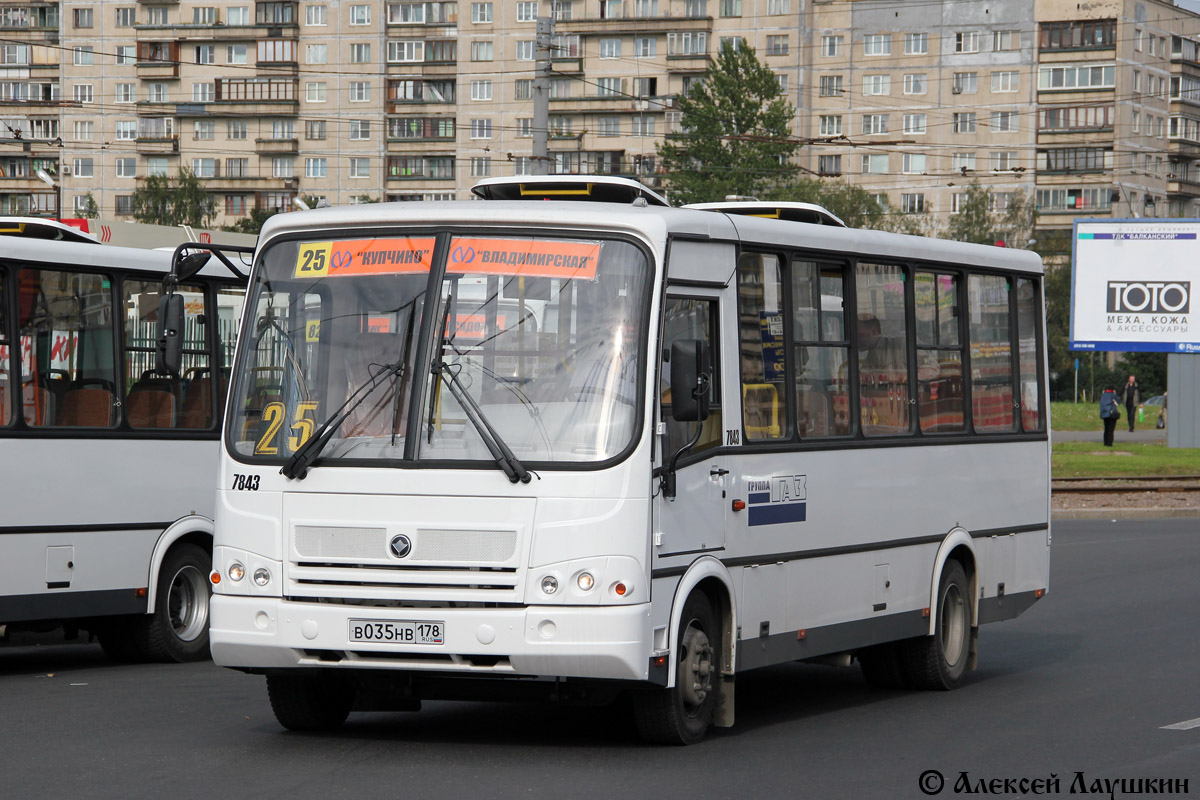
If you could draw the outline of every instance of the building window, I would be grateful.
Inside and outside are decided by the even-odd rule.
[[[790,0],[767,0],[767,15],[781,15],[790,13]]]
[[[232,26],[247,26],[251,24],[250,22],[249,7],[241,6],[243,7],[229,7],[227,10],[227,25]],[[292,21],[289,17],[288,21],[290,25]]]
[[[954,112],[952,119],[952,129],[955,134],[972,134],[976,132],[976,112]]]
[[[371,24],[371,5],[350,5],[350,25],[355,26],[363,26]]]
[[[720,17],[738,17],[742,16],[742,0],[720,0]]]
[[[489,101],[493,99],[492,80],[473,80],[471,83],[471,99],[474,101]]]
[[[928,54],[928,33],[905,33],[905,54]]]
[[[632,118],[632,135],[638,137],[651,137],[655,135],[655,117],[638,115]]]
[[[604,97],[616,97],[621,95],[621,78],[600,78],[596,80],[597,86],[597,96]]]
[[[602,59],[616,59],[621,57],[621,38],[601,38],[599,41],[599,57]]]
[[[489,117],[482,119],[474,119],[470,120],[470,139],[490,139],[492,136],[492,121]]]
[[[117,195],[115,198],[115,214],[120,216],[131,215],[133,211],[133,199],[132,195]]]
[[[864,174],[886,174],[889,170],[889,156],[886,154],[865,154],[861,156],[861,172]]]
[[[1116,42],[1116,19],[1104,19],[1041,23],[1039,31],[1039,48],[1043,50],[1066,49],[1108,49],[1114,47]],[[1141,51],[1141,31],[1137,31],[1135,38],[1135,49]]]
[[[118,66],[128,65],[132,65],[136,63],[137,57],[136,46],[132,45],[118,46],[115,49],[115,61]]]
[[[164,6],[153,6],[148,8],[148,21],[150,26],[164,26],[168,25],[168,8]]]
[[[532,87],[533,81],[529,79],[518,79],[514,81],[514,100],[527,100],[532,98]]]
[[[327,159],[323,157],[315,157],[311,158],[306,158],[305,173],[305,178],[325,178],[327,175]]]
[[[536,42],[531,40],[522,40],[516,42],[516,61],[534,61],[536,57]]]
[[[326,139],[326,120],[305,120],[305,139],[311,141],[322,140]]]
[[[116,139],[120,141],[128,141],[137,139],[137,120],[121,120],[116,123],[115,134]]]
[[[994,31],[992,34],[992,50],[995,52],[1016,50],[1020,49],[1020,31],[1006,30],[1008,31]]]
[[[209,178],[216,177],[217,173],[217,160],[213,158],[194,158],[192,161],[192,171],[195,176],[199,178]]]
[[[887,95],[890,94],[890,75],[873,75],[869,74],[863,76],[863,94],[867,96]]]
[[[215,24],[218,18],[217,8],[213,7],[193,7],[193,18],[192,23],[195,25],[211,25]]]
[[[620,135],[620,117],[606,116],[598,118],[599,128],[598,135],[604,137],[612,137]]]
[[[290,178],[295,176],[294,159],[292,156],[277,156],[272,158],[272,176],[275,178]]]
[[[991,114],[991,127],[994,132],[1013,132],[1017,130],[1017,126],[1018,112],[1012,111],[993,111]]]
[[[73,159],[73,173],[75,177],[84,178],[89,178],[94,177],[94,162],[92,158],[88,157],[82,157]]]
[[[489,62],[493,60],[493,43],[489,41],[473,41],[471,44],[471,61],[476,62]]]
[[[327,26],[327,6],[310,4],[305,7],[306,26]]]
[[[925,211],[925,199],[923,193],[901,193],[901,209],[902,213],[921,213]]]
[[[370,98],[370,86],[369,82],[363,81],[352,81],[349,85],[349,98],[350,102],[369,102]]]
[[[1000,151],[990,153],[990,164],[993,171],[1002,171],[1015,170],[1019,165],[1017,151]]]
[[[117,178],[131,178],[136,177],[136,168],[137,158],[119,158],[115,160],[116,172]]]
[[[115,11],[115,27],[133,27],[136,23],[136,8],[117,8]]]
[[[247,212],[247,195],[225,195],[225,212],[226,216],[244,216]]]
[[[832,176],[841,174],[841,155],[822,155],[818,157],[818,173],[822,175],[828,175]]]
[[[349,177],[355,179],[370,178],[370,158],[349,158]]]
[[[965,174],[976,169],[976,157],[975,153],[966,153],[961,152],[952,154],[952,166],[953,170]]]
[[[908,74],[904,75],[904,94],[909,95],[926,95],[927,77],[926,73],[919,73],[917,74]]]
[[[351,59],[352,63],[370,63],[371,59],[371,47],[369,43],[354,43],[350,45],[351,53]]]
[[[89,66],[94,65],[94,49],[90,46],[78,46],[73,49],[74,66]]]
[[[193,85],[193,102],[213,102],[215,99],[215,83],[197,83]]]
[[[136,101],[136,83],[118,83],[116,86],[116,93],[115,102],[120,103],[132,103]]]
[[[843,89],[843,77],[839,75],[821,76],[819,80],[819,90],[820,96],[841,96]]]
[[[864,55],[869,56],[882,56],[891,54],[891,38],[890,34],[868,34],[864,36]]]
[[[819,134],[823,136],[838,136],[842,135],[842,117],[839,115],[821,115],[819,119]]]
[[[147,157],[147,175],[154,176],[166,176],[168,172],[168,158],[160,156]]]
[[[493,20],[493,4],[489,2],[484,3],[471,3],[472,23],[476,24],[485,23],[491,23]]]
[[[1055,90],[1111,88],[1115,87],[1115,65],[1063,65],[1043,66],[1039,68],[1039,90]]]
[[[689,32],[673,32],[667,34],[668,56],[685,55],[705,55],[707,51],[707,32]]]
[[[572,0],[553,0],[552,4],[553,8],[553,18],[557,21],[570,21],[573,17],[573,4]]]
[[[517,136],[520,138],[525,138],[532,137],[532,118],[519,118],[516,120],[517,124]]]
[[[470,160],[470,173],[471,177],[488,177],[492,175],[491,165],[492,163],[490,158],[482,157],[472,157]]]
[[[226,50],[226,64],[246,64],[248,51],[247,45],[243,44],[237,44],[235,45],[227,45]]]
[[[327,86],[325,82],[306,82],[305,86],[306,90],[306,101],[312,103],[326,102],[327,90]]]
[[[926,134],[926,122],[927,118],[925,114],[904,114],[904,134]]]
[[[73,124],[73,138],[77,141],[91,141],[94,137],[94,121],[88,120],[76,120]]]
[[[786,35],[769,35],[767,38],[767,55],[787,55],[789,51],[789,37]]]
[[[523,2],[516,2],[516,16],[517,22],[535,22],[537,18],[538,6],[537,2]]]
[[[902,172],[906,174],[923,174],[926,170],[926,155],[922,154],[903,153],[902,158]]]
[[[75,28],[92,28],[94,25],[94,14],[92,8],[77,8],[73,10],[73,24]]]
[[[978,74],[975,72],[958,72],[953,74],[952,89],[952,94],[975,94],[978,90]]]
[[[227,120],[227,139],[234,140],[245,140],[247,137],[248,129],[247,122],[242,120]]]
[[[636,37],[634,43],[635,49],[634,54],[636,58],[650,58],[656,56],[656,38],[652,37]]]
[[[955,53],[975,53],[979,52],[979,44],[980,34],[977,30],[967,32],[959,32],[955,34]]]
[[[215,121],[211,120],[198,120],[194,122],[193,136],[195,140],[211,140],[215,138]]]
[[[993,72],[991,76],[992,92],[999,93],[1015,92],[1019,90],[1019,72],[1015,71],[1001,71],[999,72]]]
[[[823,35],[821,41],[820,52],[823,57],[836,57],[841,55],[844,39],[844,37],[839,35]]]
[[[353,141],[364,141],[370,139],[370,120],[350,120],[349,125],[349,138]]]
[[[862,117],[862,135],[886,134],[888,131],[887,114],[867,114]]]
[[[327,45],[323,44],[308,44],[306,47],[306,62],[310,64],[323,64],[327,63]]]
[[[73,100],[77,103],[94,103],[94,92],[92,84],[75,84],[73,87]]]

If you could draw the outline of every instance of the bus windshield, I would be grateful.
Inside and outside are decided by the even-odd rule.
[[[278,242],[264,252],[248,301],[251,310],[243,333],[227,433],[233,451],[241,460],[285,462],[315,434],[329,433],[328,442],[315,441],[322,462],[466,461],[494,463],[495,439],[521,462],[536,464],[602,462],[622,454],[633,439],[642,391],[649,264],[641,248],[606,238],[431,234]],[[420,353],[421,331],[431,329]]]

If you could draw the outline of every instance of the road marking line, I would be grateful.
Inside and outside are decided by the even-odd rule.
[[[1200,718],[1193,719],[1166,726],[1163,726],[1159,729],[1174,730],[1188,730],[1196,728],[1200,728]]]

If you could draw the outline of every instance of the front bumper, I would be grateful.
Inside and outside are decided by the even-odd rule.
[[[213,594],[210,611],[210,643],[215,663],[235,668],[369,668],[503,676],[570,677],[645,681],[648,676],[652,637],[649,604],[591,607],[559,606],[532,606],[517,608],[387,608],[284,601],[277,598]],[[409,645],[349,642],[349,619],[393,621],[444,622],[446,631],[443,645]]]

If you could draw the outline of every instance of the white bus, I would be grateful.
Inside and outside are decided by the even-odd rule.
[[[633,203],[572,202],[565,181],[548,194],[564,202],[499,201],[363,206],[273,217],[261,233],[232,380],[216,519],[210,641],[216,663],[264,675],[276,719],[290,730],[341,726],[351,710],[415,709],[423,698],[536,696],[597,701],[630,689],[640,731],[651,741],[689,743],[734,720],[734,678],[744,670],[789,661],[859,662],[872,683],[949,690],[975,665],[978,625],[1014,617],[1046,592],[1049,574],[1049,468],[1041,262],[1033,253],[714,211],[666,208],[639,196]]]
[[[212,478],[217,458],[220,418],[245,287],[223,267],[209,266],[180,285],[182,372],[174,376],[156,372],[156,326],[163,281],[171,270],[172,253],[39,238],[14,229],[16,236],[0,235],[0,447],[3,476],[3,518],[0,522],[0,635],[62,627],[70,639],[87,630],[114,657],[178,661],[206,658],[213,505]]]

